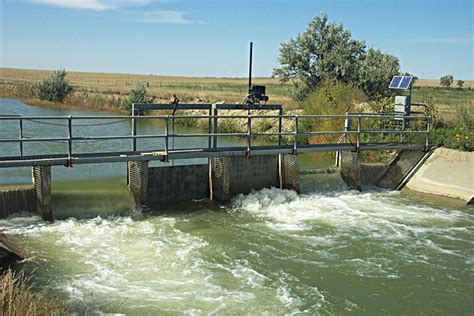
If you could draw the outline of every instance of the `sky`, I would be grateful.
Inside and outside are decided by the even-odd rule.
[[[254,41],[254,76],[270,76],[277,65],[280,45],[303,32],[314,17],[322,12],[326,12],[330,21],[343,23],[345,28],[350,30],[354,39],[364,40],[367,46],[376,48],[399,58],[402,72],[411,72],[421,78],[436,79],[450,73],[455,79],[474,80],[473,29],[474,1],[469,0],[227,0],[1,0],[0,45],[0,67],[7,67],[41,69],[65,69],[69,71],[82,71],[206,77],[245,77],[248,73],[249,42]]]

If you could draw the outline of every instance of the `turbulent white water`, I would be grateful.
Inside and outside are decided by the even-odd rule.
[[[84,300],[90,311],[132,314],[179,313],[190,314],[288,314],[306,312],[311,314],[360,312],[365,313],[440,313],[465,314],[473,311],[474,257],[474,217],[470,209],[449,209],[421,204],[396,192],[375,191],[364,193],[348,191],[322,191],[299,195],[290,191],[274,189],[263,190],[236,197],[229,206],[192,205],[196,212],[173,215],[139,215],[78,220],[70,219],[47,224],[34,217],[11,218],[0,223],[8,232],[20,237],[24,244],[36,257],[24,266],[36,269],[40,283],[51,285],[56,291],[76,304]]]

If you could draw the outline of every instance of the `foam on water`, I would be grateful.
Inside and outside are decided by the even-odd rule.
[[[143,314],[183,312],[190,315],[214,313],[274,314],[372,312],[384,310],[396,313],[423,311],[419,305],[410,303],[448,295],[445,290],[447,284],[459,294],[451,294],[449,299],[457,304],[453,311],[462,312],[472,308],[472,290],[474,251],[474,216],[464,210],[436,208],[417,203],[395,192],[315,191],[300,195],[288,190],[264,189],[247,195],[236,196],[230,205],[218,210],[203,210],[195,213],[172,216],[144,216],[97,218],[83,220],[69,219],[48,224],[35,217],[21,217],[0,221],[0,226],[13,235],[20,236],[23,243],[36,257],[25,266],[38,269],[38,278],[75,302],[86,300],[91,310],[110,313]],[[441,299],[433,303],[440,310],[447,310]],[[393,295],[405,304],[394,304]]]

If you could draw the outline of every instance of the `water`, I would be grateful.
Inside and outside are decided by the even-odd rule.
[[[337,174],[307,176],[302,180],[303,194],[277,189],[267,189],[235,197],[227,206],[203,200],[169,206],[158,213],[144,214],[134,213],[125,202],[117,202],[120,194],[106,183],[122,181],[106,179],[99,187],[107,187],[84,205],[84,198],[79,197],[71,203],[61,202],[54,209],[64,214],[64,219],[51,224],[29,215],[0,220],[0,227],[18,238],[33,257],[19,266],[33,272],[39,286],[49,286],[53,292],[71,303],[74,308],[94,312],[142,315],[169,314],[350,314],[471,314],[474,309],[474,217],[472,209],[430,205],[399,193],[376,190],[364,192],[348,191]],[[92,196],[76,182],[58,186],[57,194],[77,190],[77,195]],[[86,209],[91,210],[95,204],[100,216],[78,219],[70,217]]]

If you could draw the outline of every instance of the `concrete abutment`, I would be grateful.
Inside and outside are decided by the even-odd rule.
[[[274,187],[299,191],[299,167],[297,157],[293,155],[274,155],[270,156],[255,156],[250,158],[240,157],[219,157],[209,158],[209,164],[163,167],[149,167],[147,161],[139,161],[129,162],[128,169],[128,178],[129,188],[134,198],[135,206],[143,210],[150,208],[154,209],[165,203],[177,201],[213,198],[223,201],[229,201],[232,197],[242,193],[246,194],[266,187]]]

